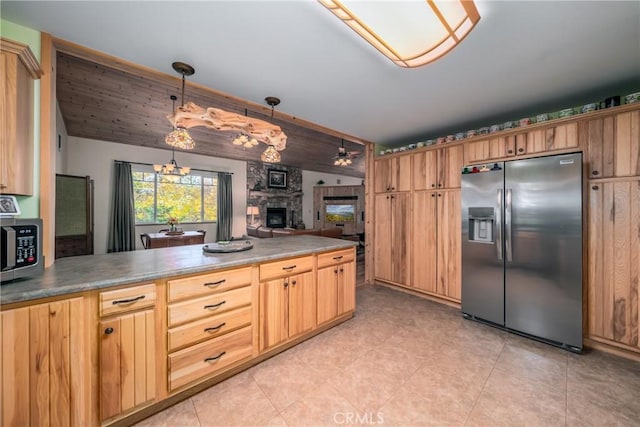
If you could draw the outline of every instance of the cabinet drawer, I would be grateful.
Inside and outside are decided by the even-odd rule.
[[[239,269],[229,270],[172,280],[168,280],[168,300],[172,301],[220,292],[250,284],[252,279],[251,271],[252,267],[247,267]]]
[[[171,392],[189,383],[218,372],[238,361],[251,357],[253,352],[252,337],[252,327],[249,326],[214,339],[204,342],[169,355],[169,385]]]
[[[252,296],[251,287],[247,286],[242,288],[189,300],[169,305],[168,312],[168,319],[169,327],[223,312],[227,312],[234,309],[251,304]]]
[[[249,306],[247,307],[216,315],[192,322],[176,328],[170,329],[168,333],[168,346],[170,352],[180,348],[212,338],[223,335],[232,331],[251,324],[252,314],[252,308]]]
[[[299,273],[312,270],[313,266],[313,259],[311,255],[306,257],[303,257],[282,261],[267,263],[260,265],[260,281],[263,281]]]
[[[321,268],[346,262],[353,261],[354,257],[354,249],[347,249],[343,250],[320,254],[318,256],[318,268]]]
[[[155,283],[141,285],[128,288],[114,290],[110,291],[100,292],[99,297],[99,314],[101,317],[152,306],[155,304]]]

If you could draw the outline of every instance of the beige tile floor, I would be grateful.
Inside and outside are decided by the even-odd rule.
[[[355,318],[239,374],[138,424],[138,426],[317,426],[328,425],[451,426],[640,426],[640,363],[593,351],[583,355],[578,355],[461,318],[458,310],[382,287],[375,286],[358,289],[358,306]]]

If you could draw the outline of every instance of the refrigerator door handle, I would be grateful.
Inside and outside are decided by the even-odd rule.
[[[503,205],[502,207],[503,194],[502,189],[497,189],[497,201],[496,224],[496,247],[498,261],[503,259],[502,246],[503,248],[502,239],[502,211]]]
[[[512,189],[506,189],[505,206],[505,240],[506,260],[511,263],[512,259]]]

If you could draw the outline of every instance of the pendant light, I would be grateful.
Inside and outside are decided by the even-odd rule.
[[[165,137],[165,142],[169,145],[176,148],[188,150],[195,148],[195,143],[185,127],[174,127],[173,131]],[[187,64],[180,62],[175,62],[171,65],[175,71],[182,75],[182,89],[181,106],[184,106],[185,76],[192,76],[195,72],[193,67]],[[175,107],[173,112],[175,115]]]
[[[344,167],[348,166],[352,164],[352,159],[351,161],[350,156],[347,152],[344,147],[344,139],[341,139],[341,146],[340,148],[339,146],[338,153],[335,158],[334,165],[335,166],[340,166]]]
[[[277,163],[281,162],[281,156],[279,152],[278,152],[273,145],[269,145],[265,151],[261,155],[261,161],[267,163]],[[271,106],[271,122],[273,122],[274,111],[274,107],[280,103],[280,98],[270,96],[265,98],[266,103]]]
[[[259,144],[256,138],[244,132],[242,132],[236,136],[233,141],[234,145],[242,146],[245,148],[251,148]],[[248,115],[248,111],[245,107],[245,117],[249,116]]]
[[[189,174],[191,169],[190,167],[180,167],[175,160],[174,154],[176,149],[172,148],[172,158],[170,162],[165,164],[153,164],[153,168],[156,173],[164,175],[171,177],[171,180],[175,180],[180,177]],[[172,101],[172,108],[175,112],[175,102],[177,98],[174,94],[169,97]]]

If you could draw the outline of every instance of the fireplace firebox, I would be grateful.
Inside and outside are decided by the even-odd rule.
[[[266,226],[270,228],[286,228],[286,208],[267,208],[266,217]]]

